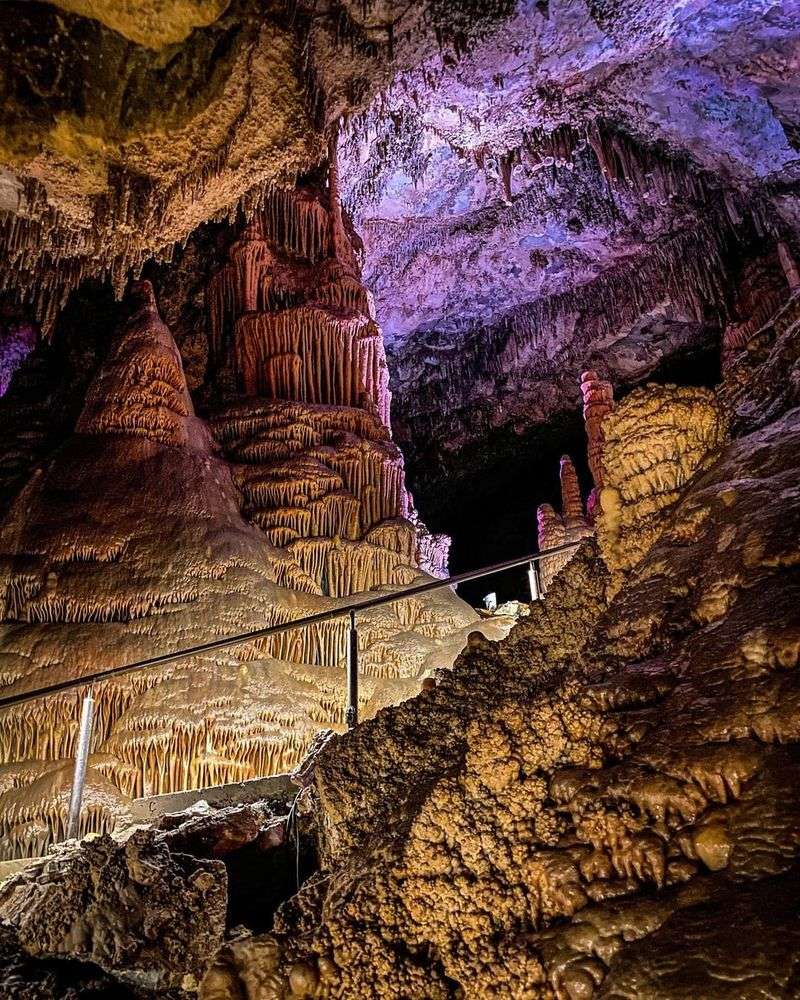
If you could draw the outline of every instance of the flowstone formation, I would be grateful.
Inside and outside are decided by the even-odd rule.
[[[313,591],[340,598],[384,583],[409,584],[418,564],[447,576],[446,548],[432,546],[406,491],[402,454],[391,440],[389,376],[371,297],[361,283],[355,255],[343,222],[336,184],[336,155],[333,149],[329,211],[313,193],[286,193],[253,218],[229,251],[230,262],[217,273],[210,288],[212,363],[246,394],[214,412],[211,424],[231,463],[245,502],[244,515],[263,529],[270,541],[289,550]]]
[[[231,948],[201,987],[203,1000],[240,996],[434,998],[751,998],[796,996],[799,988],[797,886],[800,845],[798,652],[800,648],[800,496],[798,492],[800,308],[797,299],[739,361],[735,395],[728,382],[718,396],[672,393],[671,408],[658,388],[617,408],[607,442],[612,454],[629,426],[631,457],[641,453],[632,411],[670,414],[656,427],[660,461],[680,467],[682,455],[709,448],[670,506],[659,505],[660,534],[642,533],[636,566],[606,566],[603,546],[590,539],[503,643],[491,644],[476,634],[452,671],[439,674],[436,687],[326,744],[315,758],[312,783],[323,870],[278,912],[274,935]],[[719,421],[723,408],[736,431],[732,441],[710,433],[709,412]]]
[[[597,532],[603,558],[613,577],[612,590],[651,548],[663,527],[663,511],[673,506],[683,486],[687,483],[707,459],[727,439],[729,418],[725,407],[710,389],[652,384],[634,391],[615,407],[612,386],[591,371],[584,373],[581,380],[589,463],[594,482],[585,510],[574,465],[567,455],[562,457],[560,469],[562,512],[559,516],[548,503],[537,508],[538,542],[540,550],[574,542]],[[543,591],[575,555],[575,548],[540,560],[540,577]]]
[[[728,428],[727,414],[712,390],[667,386],[636,389],[603,422],[602,468],[603,476],[599,497],[602,514],[598,522],[598,538],[605,563],[613,573],[623,573],[635,566],[650,549],[663,528],[663,510],[674,505],[683,487],[707,458],[726,440]]]
[[[239,399],[211,422],[233,464],[229,464],[206,424],[196,416],[172,336],[159,317],[151,286],[145,282],[136,291],[137,309],[116,340],[89,391],[73,437],[36,470],[0,525],[1,650],[3,694],[12,694],[329,609],[362,592],[427,579],[417,567],[414,526],[406,520],[401,455],[389,439],[385,368],[363,366],[364,354],[345,353],[335,335],[369,328],[368,357],[379,357],[380,333],[370,321],[331,315],[328,363],[335,387],[350,379],[352,399],[314,400]],[[84,810],[85,830],[107,831],[126,815],[128,798],[228,782],[290,770],[321,727],[343,727],[346,619],[340,618],[216,654],[208,654],[94,684],[95,732]],[[5,856],[40,852],[65,834],[81,689],[0,711],[0,821]],[[448,590],[360,615],[361,709],[367,716],[382,705],[415,692],[425,674],[452,661],[477,616]],[[253,324],[249,312],[236,324]]]

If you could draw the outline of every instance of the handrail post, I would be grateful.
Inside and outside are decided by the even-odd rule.
[[[538,601],[541,597],[541,593],[538,575],[538,569],[535,561],[531,560],[529,564],[528,573],[529,583],[531,598],[531,602]]]
[[[358,635],[356,626],[354,610],[350,610],[350,625],[348,637],[347,660],[347,692],[346,723],[349,729],[355,728],[358,721]]]
[[[94,702],[90,692],[83,699],[79,731],[75,755],[75,766],[70,800],[67,833],[67,839],[76,839],[79,835],[82,800],[85,781],[86,770],[91,740]]]

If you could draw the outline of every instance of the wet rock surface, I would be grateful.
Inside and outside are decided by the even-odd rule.
[[[576,376],[595,366],[619,388],[640,383],[665,362],[702,365],[722,337],[739,344],[759,299],[775,304],[776,291],[798,279],[798,79],[795,62],[797,0],[785,0],[758,11],[744,0],[719,5],[648,0],[635,10],[619,4],[455,0],[420,4],[334,0],[326,4],[137,0],[62,0],[58,4],[13,2],[0,30],[0,50],[13,56],[1,78],[0,204],[5,211],[0,238],[14,266],[1,285],[11,302],[48,332],[69,291],[87,276],[110,277],[118,293],[150,258],[168,259],[201,223],[256,212],[269,196],[317,169],[337,131],[343,201],[364,240],[367,283],[375,295],[395,374],[399,440],[408,453],[420,502],[435,501],[447,474],[459,473],[462,447],[484,441],[496,430],[536,426],[577,405]],[[179,332],[192,387],[200,384],[208,363],[208,336],[197,329]]]
[[[404,486],[403,455],[390,439],[388,373],[369,295],[360,282],[335,198],[284,191],[230,247],[231,261],[214,276],[217,329],[213,362],[221,388],[227,375],[243,374],[255,396],[231,391],[207,423],[197,415],[175,339],[161,318],[150,281],[135,282],[126,298],[127,314],[88,388],[72,434],[23,478],[24,456],[7,484],[16,493],[0,526],[0,682],[7,697],[165,653],[187,649],[341,607],[361,593],[392,590],[430,579],[422,567],[431,545]],[[299,763],[321,725],[344,727],[347,619],[341,616],[209,654],[198,653],[140,672],[99,680],[82,832],[109,832],[127,814],[131,799],[284,773]],[[0,710],[0,856],[36,856],[65,835],[81,691],[75,687]],[[445,587],[412,603],[387,605],[360,616],[360,709],[364,718],[384,704],[417,691],[425,676],[454,659],[479,617]],[[22,394],[2,400],[24,430],[27,412]],[[497,618],[480,626],[498,636],[511,625]]]
[[[238,961],[279,952],[252,935],[272,929],[274,912],[317,868],[316,849],[307,805],[276,798],[215,807],[201,799],[188,808],[115,834],[56,846],[45,859],[32,862],[0,884],[0,996],[5,1000],[71,1000],[86,997],[120,1000],[158,996],[171,1000],[185,1000],[196,995],[205,972],[216,958],[239,956]],[[305,766],[309,774],[314,762],[311,754]],[[253,973],[256,982],[265,977],[262,971]]]

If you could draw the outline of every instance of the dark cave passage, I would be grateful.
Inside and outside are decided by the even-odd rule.
[[[534,425],[518,433],[508,427],[493,431],[448,458],[452,472],[439,463],[439,476],[432,473],[437,466],[420,453],[418,442],[400,442],[409,456],[408,475],[418,504],[431,530],[451,535],[450,571],[452,575],[524,555],[537,549],[536,507],[546,502],[558,509],[561,502],[559,467],[561,455],[569,455],[575,464],[584,498],[593,486],[587,462],[587,441],[582,413],[576,409],[556,413],[546,424]],[[714,387],[720,381],[720,348],[718,338],[707,339],[702,348],[663,359],[645,381],[654,383]],[[530,599],[526,569],[518,568],[458,586],[459,595],[474,606],[482,606],[484,595],[496,591],[498,602]],[[624,385],[614,396],[621,401],[635,385]]]

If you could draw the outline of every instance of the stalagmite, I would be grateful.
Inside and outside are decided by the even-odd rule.
[[[605,418],[614,409],[613,388],[610,382],[601,380],[595,371],[586,371],[581,376],[581,389],[583,400],[583,413],[588,445],[588,462],[596,491],[602,490],[602,451],[604,439],[602,425]]]
[[[561,512],[560,516],[549,503],[537,508],[538,547],[540,551],[567,543],[576,542],[593,534],[598,491],[603,481],[602,460],[604,443],[603,422],[613,410],[613,391],[610,383],[600,380],[594,370],[582,373],[580,386],[584,401],[584,418],[587,437],[588,458],[595,485],[584,506],[575,467],[569,456],[562,456],[560,463]],[[572,559],[576,550],[572,549],[543,559],[539,563],[540,583],[543,591],[547,590],[554,579]]]
[[[641,561],[658,537],[664,522],[664,512],[674,504],[681,489],[728,439],[728,417],[712,391],[704,388],[650,385],[628,395],[605,420],[603,427],[605,439],[602,456],[604,486],[600,494],[601,516],[598,521],[598,539],[603,557],[613,576],[613,587],[618,588],[627,573]]]
[[[560,473],[562,508],[562,515],[558,514],[550,504],[542,504],[537,510],[538,544],[540,551],[572,542],[577,542],[594,532],[585,513],[576,472],[571,459],[567,456],[563,456],[560,465]],[[545,593],[555,577],[570,561],[574,555],[574,550],[567,550],[561,553],[541,559],[539,563],[540,583]]]
[[[569,456],[563,455],[560,461],[560,478],[562,505],[562,516],[568,534],[577,527],[582,526],[584,522],[583,502],[581,496],[576,470]]]
[[[0,526],[0,660],[4,693],[11,693],[318,612],[377,588],[402,588],[420,580],[418,521],[406,493],[402,455],[390,439],[386,364],[379,330],[369,314],[321,304],[320,287],[335,286],[345,273],[324,256],[333,244],[328,214],[313,197],[273,198],[233,244],[230,262],[208,292],[218,366],[238,357],[242,387],[266,394],[229,400],[205,423],[195,415],[178,351],[146,281],[132,288],[133,311],[88,392],[75,433],[23,490]],[[347,620],[339,618],[226,651],[95,684],[96,724],[86,784],[83,831],[107,832],[128,814],[129,799],[289,771],[321,727],[343,727]],[[0,831],[5,857],[41,852],[64,835],[81,689],[0,711]],[[453,662],[477,616],[447,589],[422,600],[400,602],[360,616],[361,717],[418,690],[421,677]],[[276,267],[293,283],[292,306],[282,308],[267,292]],[[508,622],[488,625],[501,635]]]
[[[388,567],[400,552],[409,567],[425,565],[446,576],[446,544],[428,533],[414,511],[405,487],[402,456],[389,439],[389,407],[388,374],[382,340],[366,293],[360,284],[352,248],[346,234],[339,197],[335,146],[332,142],[328,198],[331,206],[328,244],[314,242],[315,253],[282,238],[288,219],[296,219],[288,228],[302,228],[304,219],[318,219],[320,201],[298,196],[298,203],[258,215],[231,249],[231,261],[216,275],[208,298],[216,348],[224,354],[227,343],[244,397],[216,411],[211,424],[228,458],[237,464],[236,479],[245,499],[244,513],[275,543],[297,553],[300,573],[285,565],[282,578],[312,579],[315,591],[338,597],[392,582]],[[304,546],[303,539],[340,539],[354,544]],[[389,549],[383,561],[370,554],[376,545]],[[400,535],[381,526],[405,524]]]

